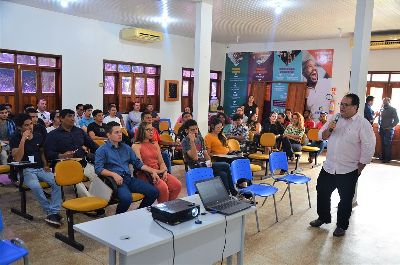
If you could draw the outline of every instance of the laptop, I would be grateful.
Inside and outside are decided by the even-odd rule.
[[[202,202],[206,210],[211,211],[215,211],[224,215],[230,215],[248,208],[252,206],[250,203],[239,201],[235,198],[230,196],[224,186],[220,177],[217,177],[203,181],[200,181],[195,184],[199,194]]]

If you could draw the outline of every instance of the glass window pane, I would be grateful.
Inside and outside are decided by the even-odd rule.
[[[15,92],[15,71],[14,69],[4,68],[0,68],[0,92]]]
[[[400,115],[400,87],[395,87],[397,88],[392,88],[391,102],[391,106],[393,106],[396,110],[398,115]]]
[[[0,62],[5,63],[14,63],[14,54],[6,53],[0,53]]]
[[[55,80],[56,76],[55,72],[42,72],[41,75],[42,93],[55,93],[56,82]]]
[[[210,73],[210,79],[218,79],[218,73]]]
[[[186,97],[189,96],[189,81],[187,80],[183,80],[182,85],[182,96]]]
[[[375,111],[379,111],[381,109],[382,103],[383,88],[381,87],[371,87],[370,90],[370,95],[373,96],[374,96],[374,103],[372,107],[373,110]]]
[[[136,77],[135,80],[135,95],[140,96],[140,95],[144,95],[145,82],[145,78],[141,77]]]
[[[191,73],[191,77],[194,77],[194,70],[192,70]]]
[[[36,93],[37,85],[36,75],[36,71],[30,70],[22,70],[22,93]]]
[[[217,98],[217,82],[211,82],[211,98]]]
[[[189,70],[183,70],[182,72],[182,76],[185,77],[190,77],[190,75],[191,71]]]
[[[32,65],[36,65],[36,56],[22,55],[17,55],[17,64],[23,64]]]
[[[104,66],[104,70],[107,71],[117,71],[117,65],[115,64],[109,63],[105,63]]]
[[[157,68],[155,67],[145,67],[145,73],[148,74],[157,74]]]
[[[147,78],[147,95],[155,95],[155,79],[153,78]]]
[[[389,77],[389,74],[372,74],[372,81],[388,81]]]
[[[144,71],[144,67],[139,65],[133,65],[132,68],[132,72],[135,73],[143,73]]]
[[[39,66],[43,66],[56,67],[56,60],[55,58],[39,57],[38,58],[38,62]]]
[[[371,77],[371,74],[367,74],[367,82],[370,81]]]
[[[131,70],[131,66],[129,65],[119,64],[118,67],[118,71],[121,72],[130,72]]]
[[[394,82],[400,82],[400,74],[391,74],[391,81]]]
[[[105,94],[115,94],[115,77],[113,76],[105,76],[104,93]]]
[[[122,94],[125,95],[131,95],[131,80],[132,78],[127,76],[123,76],[125,77],[122,77]]]

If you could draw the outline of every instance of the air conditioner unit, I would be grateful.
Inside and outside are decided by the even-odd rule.
[[[370,50],[390,49],[399,49],[400,47],[400,34],[395,34],[397,35],[378,35],[374,36],[374,35],[371,36],[370,45]],[[351,39],[351,47],[353,47],[354,43],[354,39]]]
[[[125,28],[120,31],[120,35],[121,39],[129,41],[138,41],[148,43],[162,41],[163,37],[162,33],[146,29],[136,28]]]

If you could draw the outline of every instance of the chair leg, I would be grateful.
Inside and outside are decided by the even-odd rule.
[[[66,236],[58,232],[55,233],[55,237],[60,240],[69,245],[80,251],[82,251],[84,250],[84,246],[81,244],[75,241],[74,235],[73,224],[74,226],[73,216],[73,212],[69,210],[66,211],[67,216],[68,228],[68,236]]]
[[[256,220],[257,228],[258,232],[260,232],[259,223],[258,213],[255,199],[255,196],[253,195],[252,199],[255,206],[255,210]]]
[[[288,189],[288,187],[287,187],[284,192],[284,193],[281,198],[280,200],[281,202],[284,197]]]
[[[293,215],[292,199],[291,196],[290,185],[288,182],[288,187],[287,187],[289,195],[289,198],[291,210],[291,215]]]
[[[273,194],[274,206],[275,208],[276,222],[278,222],[278,217],[276,203],[275,194]]]
[[[33,220],[33,216],[27,213],[26,208],[26,192],[24,188],[23,187],[19,187],[20,193],[20,210],[13,208],[11,208],[11,212],[20,216],[28,220]]]
[[[24,263],[24,265],[29,265],[29,261],[28,254],[23,257]]]
[[[311,204],[310,199],[309,189],[308,182],[306,184],[308,197],[309,207],[310,208],[311,208]]]
[[[263,207],[265,203],[268,198],[269,197],[265,197],[265,198],[261,206],[262,207]]]

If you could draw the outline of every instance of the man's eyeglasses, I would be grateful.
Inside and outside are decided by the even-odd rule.
[[[341,108],[342,107],[346,107],[353,106],[352,104],[346,103],[340,103]]]

